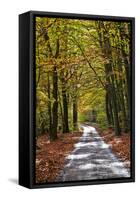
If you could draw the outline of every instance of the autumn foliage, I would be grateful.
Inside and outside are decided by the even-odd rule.
[[[73,148],[74,145],[79,139],[82,134],[82,132],[73,132],[75,133],[63,134],[58,134],[58,139],[55,141],[50,142],[47,135],[45,134],[41,136],[38,137],[37,142],[36,158],[36,183],[54,182],[56,178],[59,174],[64,165],[65,161],[65,157],[72,151],[74,147]]]
[[[115,135],[113,130],[109,128],[110,129],[107,129],[103,131],[99,129],[98,129],[101,136],[103,137],[104,141],[110,145],[110,147],[112,150],[120,160],[122,160],[126,166],[127,167],[129,168],[130,167],[131,157],[131,145],[130,147],[131,143],[130,134],[128,133],[124,133],[122,132],[121,136],[117,137]]]
[[[130,156],[131,151],[130,146],[131,129],[130,125],[131,121],[131,111],[130,107],[131,99],[131,71],[132,65],[131,60],[131,22],[127,21],[91,20],[58,18],[50,17],[36,17],[35,41],[36,89],[36,129],[35,131],[37,139],[36,146],[36,183],[52,182],[56,181],[56,178],[65,164],[65,158],[73,149],[73,144],[77,142],[81,134],[79,131],[81,124],[85,123],[96,124],[104,130],[100,133],[103,138],[110,146],[113,152],[129,167],[131,161]]]

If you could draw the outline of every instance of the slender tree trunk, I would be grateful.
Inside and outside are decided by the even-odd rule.
[[[51,97],[50,92],[51,88],[50,90],[50,85],[49,72],[48,73],[48,84],[47,88],[49,89],[47,89],[48,95],[48,108],[49,122],[49,136],[51,141],[52,131],[52,121],[51,108],[51,103],[50,99]]]
[[[125,70],[127,85],[127,104],[128,110],[127,117],[128,121],[127,119],[127,124],[130,124],[130,108],[131,110],[130,103],[130,89],[131,91],[130,81],[131,77],[130,79],[130,68],[127,58],[126,59],[125,55],[123,55],[124,59],[125,66]],[[128,128],[130,129],[129,125]]]
[[[120,136],[121,134],[120,126],[119,121],[118,110],[117,103],[117,99],[115,89],[113,83],[112,84],[110,90],[110,94],[112,97],[112,103],[114,114],[114,120],[115,132],[116,136]]]
[[[54,140],[57,139],[57,134],[58,118],[58,79],[57,68],[58,67],[54,66],[53,73],[53,96],[54,100],[52,110],[53,119],[52,122],[53,122],[52,125],[52,138],[50,139]]]
[[[63,117],[64,115],[63,121],[64,119],[63,125],[64,123],[63,129],[63,133],[68,133],[69,131],[68,116],[68,104],[66,90],[65,85],[62,85],[62,92],[63,106]]]
[[[110,126],[112,124],[112,120],[110,112],[109,102],[110,100],[109,99],[109,95],[107,91],[106,92],[106,101],[105,99],[106,103],[106,112],[108,124]]]
[[[73,124],[74,130],[77,130],[78,128],[78,119],[77,106],[77,98],[74,98],[73,101]]]
[[[61,97],[59,91],[58,92],[59,104],[61,116],[62,124],[62,129],[63,131],[64,123],[64,118],[63,113],[62,102]]]
[[[129,33],[131,28],[130,25],[125,24],[127,25],[122,24],[122,25],[119,29],[120,33],[120,37],[122,41],[126,39],[127,39],[128,43],[127,41],[127,45],[126,47],[126,43],[121,43],[121,48],[122,60],[124,64],[126,78],[127,88],[126,92],[127,96],[126,94],[127,110],[127,118],[126,122],[128,125],[128,129],[130,129],[130,115],[131,109],[130,102],[131,104],[130,99],[130,95],[131,87],[130,82],[131,78],[130,65],[130,56],[127,56],[130,54],[131,44],[129,37]]]
[[[114,126],[114,120],[113,109],[111,100],[110,98],[109,104],[109,108],[111,120],[111,125]]]
[[[112,63],[107,63],[109,64],[105,64],[105,71],[108,78],[107,79],[107,89],[110,99],[111,99],[112,111],[109,112],[112,112],[113,110],[113,116],[115,129],[115,133],[117,136],[121,135],[120,123],[119,122],[119,117],[118,113],[119,115],[118,104],[118,100],[116,94],[115,83],[113,71],[112,67]],[[110,77],[109,79],[109,74],[111,74]]]
[[[57,67],[55,64],[53,67],[53,73],[52,71],[53,75],[52,74],[53,82],[53,98],[54,100],[52,110],[52,140],[53,140],[57,139],[57,135],[58,121],[58,76]],[[59,54],[59,37],[56,41],[56,50],[54,58],[55,57],[56,60],[58,58]]]

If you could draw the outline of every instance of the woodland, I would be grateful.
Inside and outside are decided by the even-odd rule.
[[[97,124],[103,130],[110,129],[115,137],[122,137],[123,133],[130,135],[130,103],[131,90],[130,86],[131,72],[131,23],[127,21],[92,20],[60,18],[36,17],[35,55],[36,57],[36,137],[38,138],[45,134],[49,142],[58,141],[59,133],[67,138],[66,134],[79,132],[82,123]]]
[[[130,36],[131,27],[129,22],[119,22],[91,20],[66,19],[58,18],[41,18],[37,17],[36,20],[36,94],[36,103],[37,135],[47,132],[49,133],[50,140],[55,140],[57,137],[57,132],[61,131],[65,133],[78,129],[78,123],[86,121],[94,121],[101,125],[102,127],[111,126],[115,128],[115,134],[119,136],[123,128],[127,133],[129,131],[130,117],[130,73],[131,69],[130,58]]]

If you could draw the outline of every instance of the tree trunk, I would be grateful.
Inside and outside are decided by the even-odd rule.
[[[73,124],[74,130],[77,130],[78,128],[78,119],[77,106],[77,100],[75,97],[73,100]]]
[[[48,94],[48,108],[49,122],[49,136],[51,140],[52,130],[52,121],[51,108],[51,104],[50,97],[51,99],[50,90],[50,85],[49,72],[48,73],[48,87],[47,85],[48,90],[47,88]]]
[[[120,126],[119,122],[118,111],[117,103],[117,99],[115,91],[114,85],[111,85],[110,94],[112,97],[112,103],[114,114],[114,120],[115,132],[116,136],[120,136],[121,134]]]
[[[62,124],[63,125],[59,124],[60,128],[59,126],[60,131],[62,129],[63,131],[64,123],[64,118],[63,113],[62,102],[61,97],[58,89],[58,92],[59,104],[61,116]],[[58,119],[58,121],[59,121],[59,120]]]
[[[127,105],[128,109],[127,118],[128,119],[127,122],[128,126],[130,123],[130,108],[131,110],[130,101],[130,90],[131,92],[130,79],[131,79],[130,76],[130,68],[127,58],[126,59],[125,55],[123,55],[124,59],[125,66],[125,70],[127,85]],[[128,128],[130,129],[129,125]]]
[[[111,125],[114,126],[114,120],[113,109],[111,99],[111,97],[109,103],[109,108],[111,120]]]
[[[120,33],[120,37],[122,41],[126,39],[127,37],[127,47],[126,44],[122,43],[121,44],[122,62],[123,60],[124,65],[126,78],[127,88],[126,93],[127,93],[126,97],[127,105],[127,122],[126,122],[128,125],[128,129],[130,129],[130,115],[131,109],[130,102],[131,104],[130,99],[130,95],[131,87],[130,82],[131,78],[130,65],[130,56],[127,55],[130,55],[131,48],[131,44],[130,39],[128,41],[129,35],[130,29],[131,29],[130,25],[122,25],[119,29]]]
[[[106,98],[105,96],[106,100],[105,98],[106,104],[106,112],[108,124],[110,126],[112,124],[112,120],[110,110],[109,103],[110,99],[109,101],[109,95],[107,91],[106,92]]]
[[[53,75],[53,96],[54,100],[52,110],[53,119],[52,128],[52,133],[51,137],[52,135],[51,139],[53,140],[57,139],[57,134],[58,118],[58,77],[57,70],[56,66],[54,66]]]
[[[66,90],[65,85],[62,85],[62,92],[63,106],[63,117],[64,115],[63,121],[64,119],[63,124],[63,133],[68,133],[69,131],[68,116],[68,104]]]

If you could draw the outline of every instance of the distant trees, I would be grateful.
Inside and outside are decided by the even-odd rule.
[[[36,104],[36,128],[37,134],[48,133],[50,140],[55,140],[57,137],[57,132],[61,131],[66,134],[70,131],[78,129],[78,120],[80,120],[85,112],[90,110],[99,109],[97,112],[97,120],[99,115],[100,122],[107,121],[109,126],[114,126],[116,135],[121,135],[121,128],[128,132],[130,121],[130,79],[131,73],[130,50],[130,35],[131,28],[129,23],[123,22],[114,22],[66,19],[54,18],[41,18],[37,17],[36,20]]]

